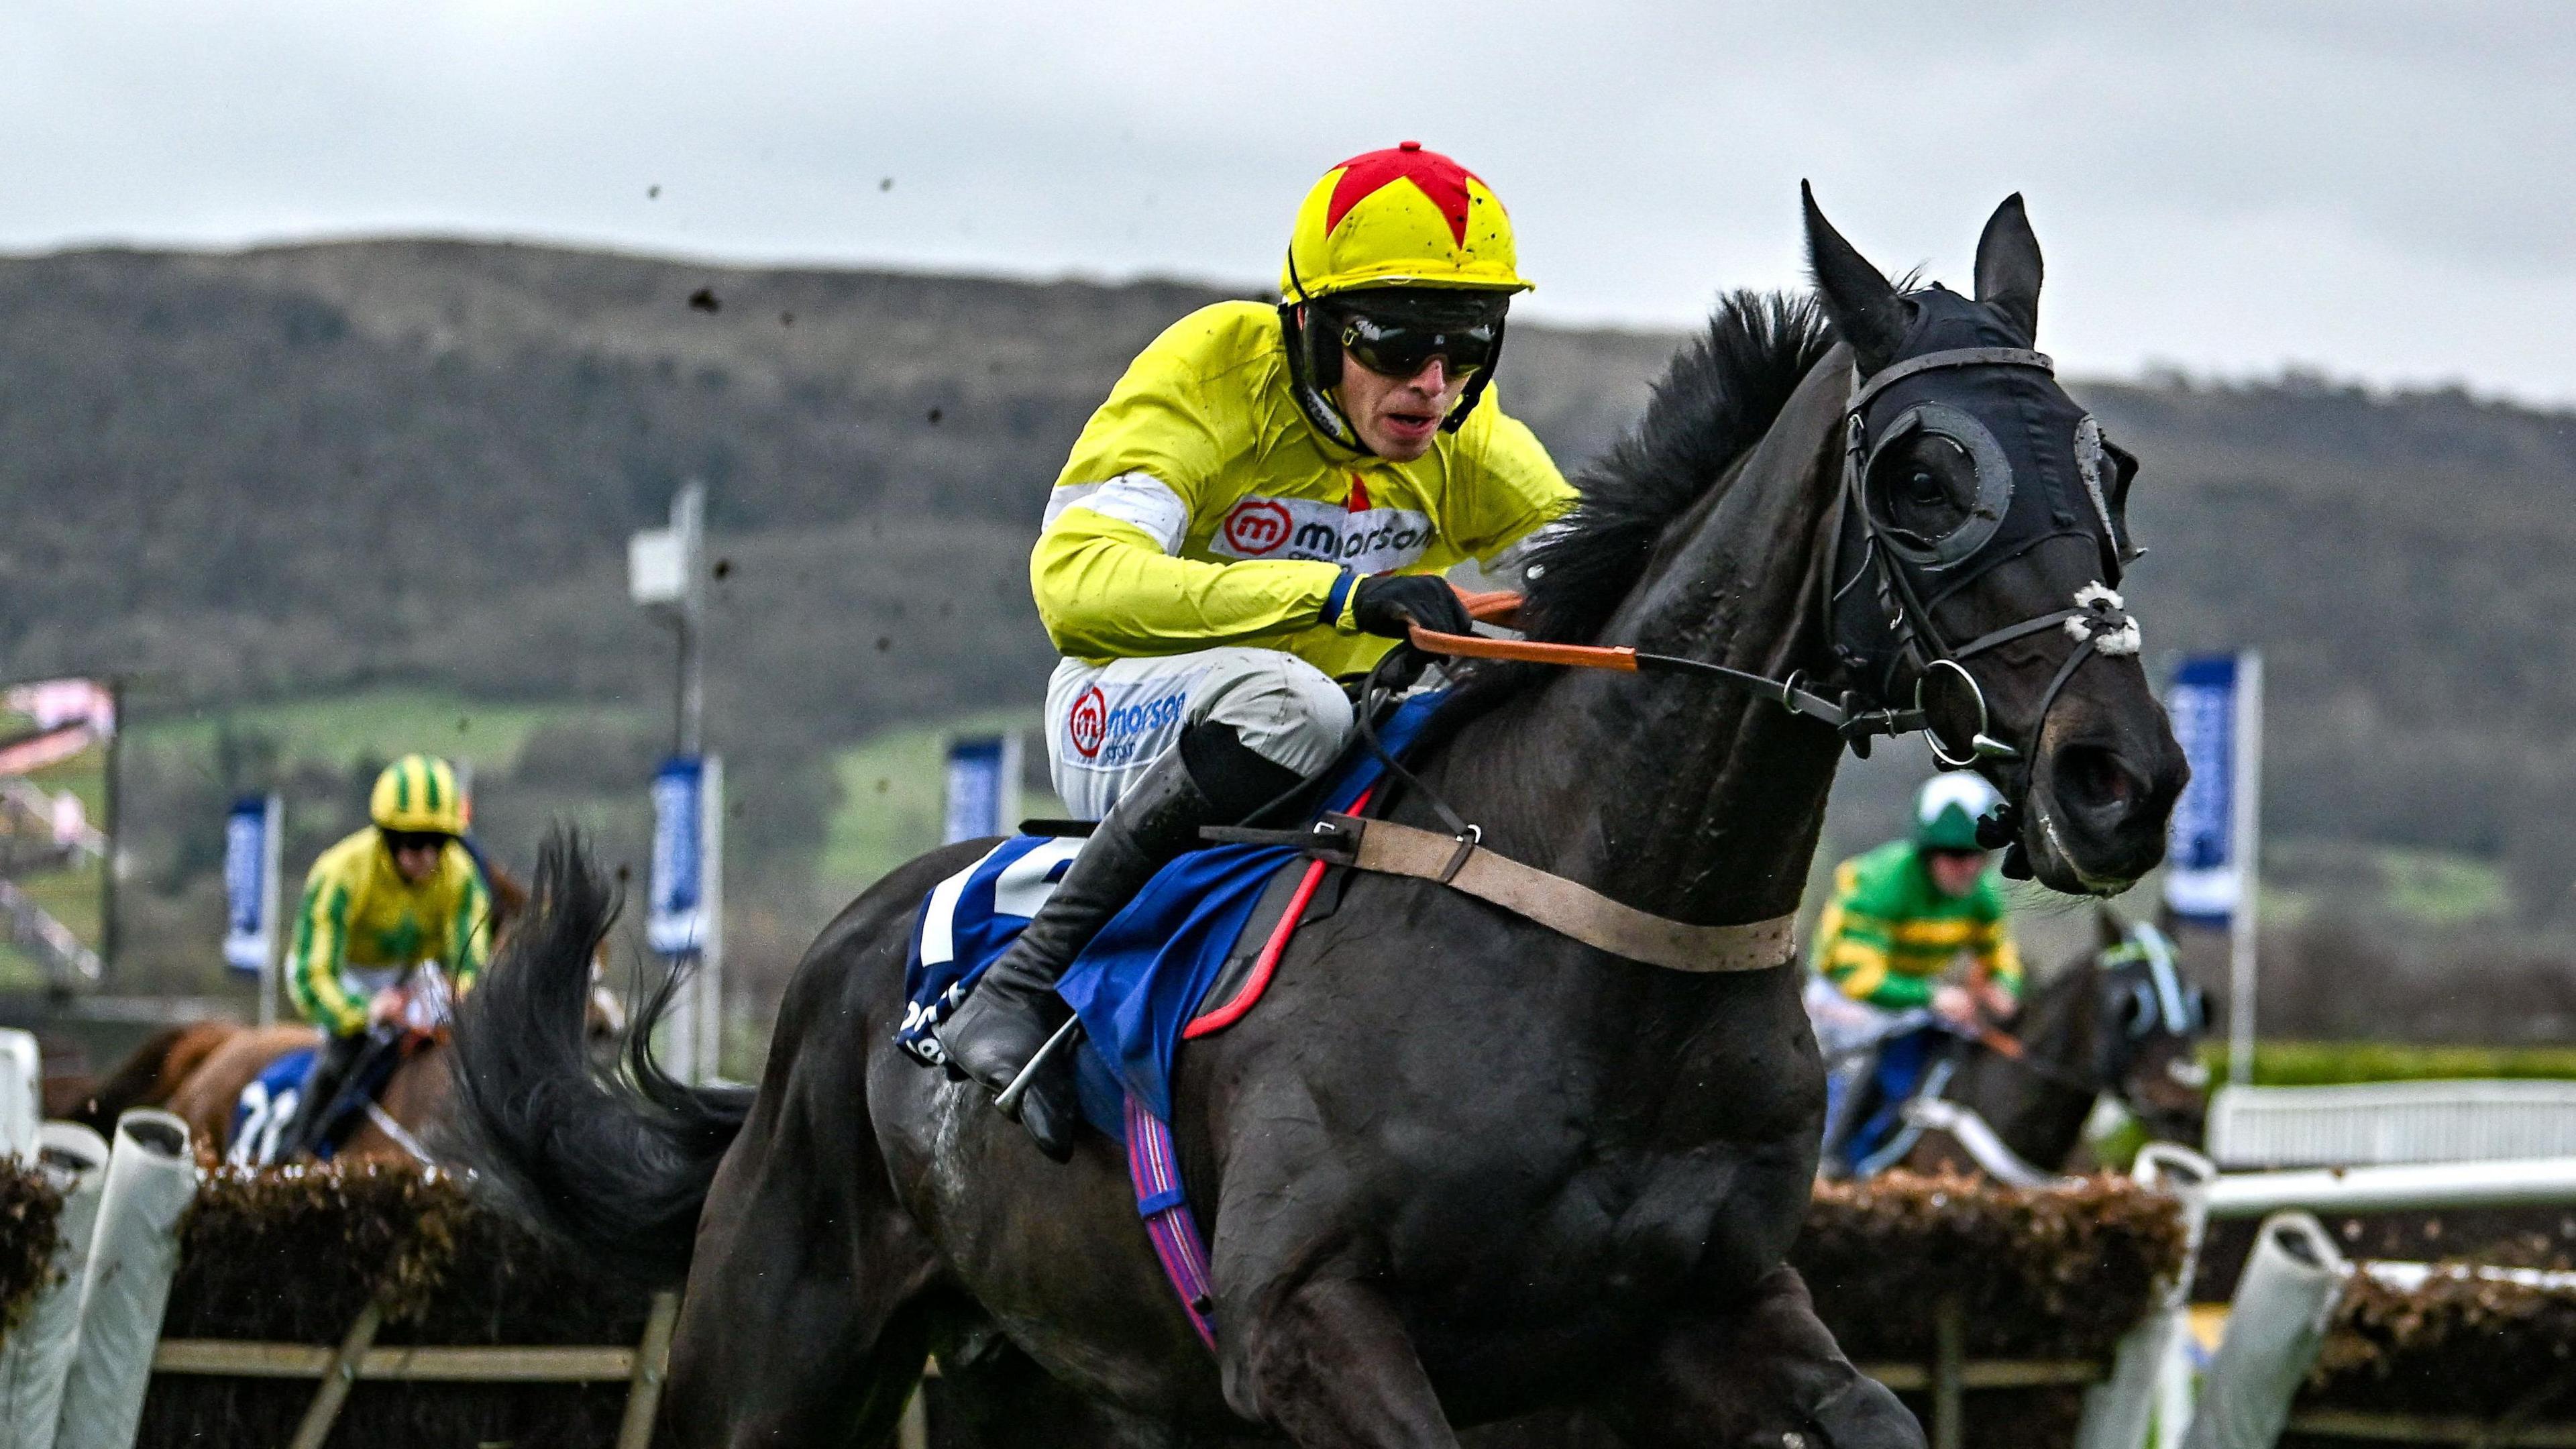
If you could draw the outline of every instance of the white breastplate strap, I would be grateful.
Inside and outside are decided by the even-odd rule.
[[[1794,913],[1742,924],[1694,925],[1659,917],[1618,902],[1579,883],[1504,857],[1473,841],[1391,822],[1328,814],[1314,833],[1315,854],[1364,870],[1436,881],[1612,955],[1675,970],[1702,973],[1762,970],[1783,965],[1795,956]]]

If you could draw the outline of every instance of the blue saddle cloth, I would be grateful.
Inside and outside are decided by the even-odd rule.
[[[263,1166],[274,1161],[279,1135],[295,1113],[318,1048],[300,1048],[280,1055],[243,1089],[233,1109],[226,1161],[243,1166]],[[379,1095],[398,1063],[398,1054],[385,1050],[363,1069],[360,1081],[340,1084],[344,1102],[334,1120],[325,1124],[313,1152],[316,1160],[329,1161],[363,1103]]]
[[[1188,852],[1167,865],[1111,920],[1068,968],[1056,989],[1082,1020],[1087,1037],[1077,1063],[1085,1118],[1112,1139],[1125,1140],[1123,1098],[1129,1095],[1163,1123],[1172,1120],[1170,1071],[1183,1030],[1225,963],[1272,875],[1301,853],[1282,846],[1215,845]],[[917,917],[907,968],[905,1019],[897,1034],[904,1049],[928,1064],[945,1060],[932,1032],[1033,915],[1080,849],[1080,840],[1017,835],[932,890]],[[1442,695],[1432,692],[1406,701],[1377,731],[1385,750],[1400,757],[1435,713]],[[1346,767],[1323,795],[1325,811],[1344,812],[1382,777],[1382,762],[1370,755]]]
[[[1854,1128],[1841,1148],[1847,1169],[1855,1176],[1871,1176],[1903,1157],[1913,1144],[1905,1111],[1916,1096],[1927,1091],[1936,1095],[1946,1086],[1951,1069],[1938,1065],[1940,1053],[1951,1039],[1937,1027],[1923,1027],[1888,1038],[1880,1044],[1867,1079],[1845,1085],[1844,1090],[1869,1092],[1871,1114]]]

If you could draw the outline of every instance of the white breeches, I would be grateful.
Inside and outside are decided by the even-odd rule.
[[[1312,665],[1281,650],[1223,647],[1186,654],[1116,660],[1102,665],[1064,658],[1051,676],[1046,708],[1048,746],[1054,787],[1070,813],[1080,819],[1101,819],[1129,785],[1176,745],[1185,726],[1206,720],[1231,726],[1243,744],[1265,759],[1307,776],[1320,771],[1339,753],[1353,725],[1353,708],[1340,686]]]

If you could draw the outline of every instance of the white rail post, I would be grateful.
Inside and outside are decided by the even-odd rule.
[[[2320,1348],[2331,1316],[2353,1271],[2316,1218],[2302,1210],[2277,1213],[2263,1223],[2251,1258],[2235,1292],[2224,1339],[2207,1375],[2184,1449],[2271,1449],[2288,1423],[2293,1398]]]
[[[0,1157],[32,1162],[38,1154],[41,1119],[42,1065],[40,1047],[33,1033],[15,1029],[0,1029]]]
[[[2261,652],[2247,649],[2238,655],[2231,791],[2235,808],[2230,849],[2238,874],[2238,895],[2230,917],[2231,991],[2229,1015],[2231,1081],[2250,1085],[2257,1046],[2258,934],[2263,687]]]
[[[2186,1342],[2189,1295],[2206,1222],[2204,1195],[2218,1172],[2198,1153],[2168,1144],[2152,1143],[2141,1150],[2133,1173],[2140,1186],[2165,1189],[2175,1196],[2185,1224],[2185,1253],[2174,1280],[2143,1320],[2120,1341],[2109,1379],[2086,1390],[2075,1449],[2143,1449],[2152,1425],[2160,1449],[2179,1444],[2190,1410],[2190,1384]]]
[[[49,1277],[0,1348],[0,1449],[52,1449],[67,1376],[79,1339],[80,1293],[103,1192],[109,1145],[91,1129],[71,1122],[49,1122],[39,1131],[42,1169],[63,1193],[55,1246],[48,1267]]]
[[[701,1084],[720,1077],[725,1022],[724,879],[723,865],[725,793],[723,756],[711,754],[702,757],[700,824],[701,897],[705,923],[695,980],[696,1058],[690,1065],[691,1080]]]
[[[131,1449],[179,1251],[177,1226],[196,1189],[196,1170],[184,1121],[166,1112],[138,1108],[121,1116],[107,1164],[91,1254],[84,1267],[79,1304],[79,1342],[65,1385],[54,1449]]]

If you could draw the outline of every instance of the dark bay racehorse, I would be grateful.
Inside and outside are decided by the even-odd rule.
[[[2146,952],[2164,945],[2149,942],[2103,906],[2098,947],[2040,984],[2012,1028],[2015,1050],[1967,1049],[1943,1096],[1978,1115],[2022,1162],[2049,1174],[2063,1170],[2073,1158],[2098,1097],[2108,1096],[2129,1110],[2153,1139],[2199,1147],[2205,1125],[2207,1073],[2197,1054],[2208,1024],[2205,994],[2182,976],[2169,955],[2160,967]],[[1918,1171],[1986,1167],[1948,1132],[1927,1132],[1899,1165]]]
[[[1633,1445],[1920,1446],[1912,1417],[1839,1353],[1782,1257],[1806,1210],[1824,1093],[1795,968],[1693,974],[1617,958],[1425,881],[1354,875],[1335,914],[1301,931],[1260,1011],[1181,1054],[1174,1080],[1185,1181],[1211,1238],[1219,1353],[1203,1349],[1155,1265],[1118,1151],[1097,1137],[1054,1166],[974,1089],[917,1067],[893,1048],[908,938],[920,898],[985,846],[944,849],[881,881],[823,932],[796,973],[757,1093],[685,1089],[654,1067],[639,1023],[624,1077],[595,1076],[580,1044],[587,962],[613,904],[577,848],[553,844],[540,868],[532,921],[461,1010],[459,1094],[470,1157],[534,1223],[643,1278],[689,1284],[664,1401],[666,1442],[687,1446],[883,1444],[928,1350],[997,1328],[1063,1383],[1182,1439],[1267,1431],[1304,1446],[1455,1446],[1451,1427],[1547,1404],[1590,1404]],[[1588,478],[1572,525],[1538,550],[1524,626],[1538,638],[1636,645],[1896,707],[1934,670],[1981,685],[1974,719],[1957,678],[1929,701],[2005,793],[2013,862],[2062,891],[2118,890],[2155,863],[2184,769],[2108,590],[2129,550],[2115,519],[2128,480],[2033,353],[2040,257],[2017,198],[1998,210],[1978,248],[1976,300],[1936,289],[1900,294],[1808,205],[1820,305],[1738,297],[1674,367],[1636,436]],[[1741,687],[1702,678],[1502,671],[1465,688],[1419,772],[1496,850],[1676,921],[1762,921],[1795,909],[1844,737]],[[1429,826],[1426,791],[1404,791],[1389,816]],[[1846,481],[1846,441],[1877,438]]]

